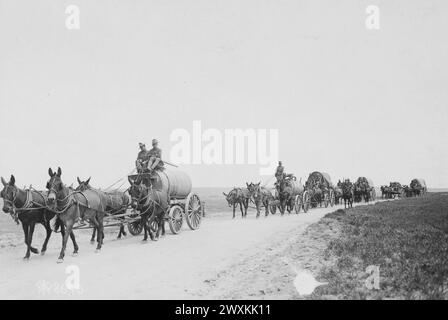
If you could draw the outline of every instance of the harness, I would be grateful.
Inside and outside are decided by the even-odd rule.
[[[23,190],[26,194],[26,198],[24,203],[20,208],[16,204],[17,196],[20,190],[20,189],[14,186],[6,185],[6,191],[8,188],[12,188],[13,192],[12,200],[4,198],[4,201],[9,204],[12,210],[11,216],[16,223],[19,224],[18,217],[19,213],[21,212],[35,210],[39,210],[47,207],[47,205],[43,206],[33,200],[32,190],[39,194],[42,198],[46,205],[46,199],[41,193],[36,190],[29,189]],[[45,220],[45,214],[44,217]]]

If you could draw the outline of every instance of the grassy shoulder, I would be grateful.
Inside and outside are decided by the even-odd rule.
[[[309,298],[319,299],[331,297],[338,299],[447,299],[448,292],[448,194],[429,194],[421,198],[413,198],[379,203],[373,206],[362,206],[347,210],[340,210],[329,214],[318,224],[331,222],[338,226],[339,232],[334,234],[333,239],[326,239],[327,247],[323,253],[324,262],[317,278],[330,284],[317,288]],[[365,282],[369,276],[365,269],[369,266],[379,266],[379,289],[368,289]]]

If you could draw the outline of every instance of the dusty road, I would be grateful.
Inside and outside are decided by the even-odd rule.
[[[115,233],[107,234],[105,245],[100,253],[94,253],[95,247],[89,243],[88,233],[77,233],[80,248],[79,255],[75,257],[71,256],[72,246],[70,241],[64,264],[56,264],[60,243],[60,234],[52,235],[46,256],[32,255],[30,261],[23,261],[24,246],[0,250],[0,298],[5,299],[179,299],[207,299],[227,296],[227,292],[235,289],[234,284],[257,266],[247,266],[252,263],[248,257],[261,257],[269,250],[273,250],[305,230],[308,225],[317,221],[326,214],[342,206],[336,206],[332,208],[313,209],[306,213],[286,215],[282,217],[277,215],[255,219],[253,211],[249,214],[247,219],[213,218],[204,220],[199,230],[190,231],[186,225],[180,235],[172,235],[167,227],[167,235],[158,242],[149,241],[143,244],[141,235],[136,237],[129,236],[121,240],[113,240]],[[74,291],[61,290],[73,270],[69,266],[79,267],[80,290]],[[226,272],[233,269],[232,279],[221,279]],[[38,236],[32,244],[39,248],[42,242]],[[220,286],[212,285],[220,277]]]

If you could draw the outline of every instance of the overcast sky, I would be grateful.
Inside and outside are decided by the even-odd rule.
[[[126,174],[133,168],[140,140],[149,144],[152,138],[158,139],[167,158],[173,145],[169,135],[176,129],[183,128],[192,131],[193,121],[200,120],[204,129],[279,129],[279,156],[288,171],[304,179],[314,170],[328,172],[332,178],[367,176],[379,185],[397,180],[405,184],[415,177],[424,177],[430,187],[448,187],[448,129],[448,1],[390,1],[278,0],[110,1],[0,0],[0,175],[8,178],[13,172],[19,185],[46,186],[48,166],[62,166],[64,183],[71,184],[79,174],[82,179],[91,176],[93,186],[105,187]],[[259,165],[183,165],[181,169],[190,174],[194,186],[225,186],[242,185],[246,181],[266,181],[269,177],[259,177]],[[78,5],[80,10],[80,30],[67,30],[65,9],[68,4]],[[376,4],[380,10],[380,30],[366,30],[366,6]]]

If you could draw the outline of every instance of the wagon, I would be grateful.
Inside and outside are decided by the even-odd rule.
[[[297,179],[293,174],[288,174],[284,179],[284,183],[276,186],[274,196],[274,200],[270,202],[270,210],[273,215],[278,207],[281,213],[285,208],[290,212],[294,209],[297,215],[303,207],[303,197],[304,187],[301,182],[301,178],[298,182]],[[282,204],[282,200],[279,193],[287,195],[283,199],[284,203]],[[287,191],[283,191],[285,187],[289,187]],[[284,205],[284,207],[282,210],[282,205]]]
[[[411,189],[413,194],[416,195],[424,195],[427,191],[426,183],[424,179],[420,179],[416,178],[412,180],[410,184],[410,189]]]
[[[330,175],[324,172],[319,172],[315,171],[310,174],[305,184],[305,189],[303,193],[303,198],[302,200],[304,212],[307,212],[310,207],[317,207],[318,205],[322,206],[322,204],[326,207],[330,206],[334,206],[335,202],[335,194],[334,187],[331,181]]]
[[[366,201],[374,201],[376,198],[376,193],[373,181],[371,179],[364,177],[359,177],[355,183],[354,185],[355,191],[355,202],[357,202],[361,201],[362,197],[364,197]]]
[[[389,188],[390,186],[390,192],[389,197],[391,198],[400,197],[404,197],[404,190],[402,186],[399,182],[390,182]]]
[[[181,171],[175,170],[164,170],[162,171],[154,171],[151,173],[146,173],[135,175],[129,175],[129,180],[134,182],[138,179],[147,186],[160,190],[166,191],[169,196],[169,209],[165,217],[168,221],[169,227],[173,234],[178,234],[181,230],[185,220],[191,230],[195,230],[199,228],[201,223],[202,218],[205,214],[204,205],[197,194],[192,191],[192,185],[191,180],[187,174]],[[134,217],[134,221],[128,223],[128,230],[133,235],[137,235],[141,233],[143,228],[138,212],[134,211],[130,218]],[[157,229],[156,222],[148,218],[149,227],[154,231]]]

